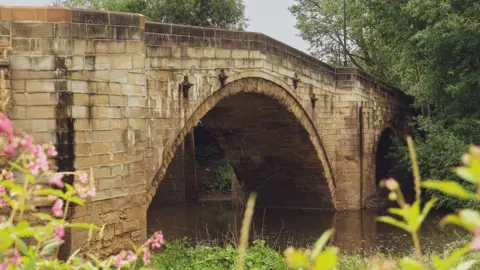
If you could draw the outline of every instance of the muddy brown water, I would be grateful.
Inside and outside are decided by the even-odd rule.
[[[397,255],[404,255],[412,252],[412,244],[410,236],[406,233],[389,225],[374,221],[376,216],[383,213],[370,210],[366,211],[329,212],[310,210],[286,209],[265,209],[257,208],[253,218],[251,234],[252,238],[265,240],[268,246],[280,251],[289,246],[300,247],[307,247],[313,244],[324,231],[330,228],[335,228],[332,243],[348,254],[357,254],[368,255],[377,252],[387,252]],[[162,205],[150,207],[148,214],[148,231],[162,230],[167,241],[171,241],[186,238],[190,243],[216,245],[233,244],[237,242],[243,214],[243,209],[235,206],[230,202],[210,201],[206,202],[176,205]],[[449,243],[465,239],[470,236],[459,228],[450,227],[439,229],[439,220],[445,213],[434,212],[429,215],[422,228],[420,236],[423,249],[432,252],[444,252]]]

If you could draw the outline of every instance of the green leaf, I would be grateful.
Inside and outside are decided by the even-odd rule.
[[[457,267],[454,268],[454,270],[467,270],[473,268],[471,267],[477,263],[477,261],[475,260],[468,260],[468,261],[460,263]]]
[[[400,265],[402,266],[402,269],[407,270],[421,270],[423,269],[421,265],[416,261],[410,258],[406,257],[400,261]]]
[[[23,255],[29,255],[29,252],[28,248],[22,239],[17,239],[18,246],[20,251]]]
[[[454,168],[453,171],[462,179],[471,183],[477,184],[476,178],[473,175],[470,168],[466,167],[457,167],[459,168]]]
[[[434,254],[434,255],[431,256],[431,259],[435,266],[435,269],[438,270],[443,270],[447,269],[446,263],[442,261],[439,257],[439,256]]]
[[[440,225],[443,226],[447,224],[454,224],[464,228],[469,231],[473,232],[476,227],[477,229],[480,225],[480,213],[474,210],[469,209],[465,209],[455,214],[450,214],[446,216],[441,220]]]
[[[36,258],[34,257],[32,258],[30,258],[30,260],[28,264],[24,267],[24,270],[35,270],[37,269],[36,264]]]
[[[313,269],[314,270],[328,270],[332,269],[336,266],[337,262],[337,257],[338,249],[334,247],[330,247],[325,250],[325,251],[321,253],[316,257],[315,262]]]
[[[407,219],[406,222],[409,228],[409,231],[412,232],[418,230],[418,229],[420,225],[420,201],[415,201],[410,207],[406,208],[407,215]]]
[[[73,223],[71,224],[67,224],[66,227],[73,228],[79,228],[88,229],[92,228],[96,230],[98,230],[101,228],[97,226],[96,225],[88,223]]]
[[[463,187],[460,183],[454,181],[450,181],[444,180],[446,181],[432,180],[429,180],[422,182],[422,187],[429,189],[433,189],[438,190],[446,194],[457,197],[463,199],[467,199],[474,198],[475,194],[470,192]]]
[[[64,243],[63,239],[62,241],[58,242],[59,241],[53,241],[45,245],[40,253],[40,255],[44,256],[52,254],[60,245]]]
[[[52,195],[61,198],[65,200],[67,198],[65,194],[60,190],[56,189],[52,189],[48,188],[50,189],[43,189],[38,192],[39,195]]]
[[[321,235],[321,236],[316,242],[314,246],[313,253],[312,251],[311,257],[312,259],[316,258],[330,238],[334,230],[330,229],[326,231]]]
[[[437,201],[438,200],[434,198],[434,199],[429,200],[425,205],[423,209],[422,208],[421,218],[420,222],[423,222],[424,218],[425,219],[432,208]]]
[[[83,199],[79,198],[81,197],[74,196],[69,199],[72,202],[81,206],[84,206],[84,202]]]
[[[51,216],[51,215],[43,213],[35,213],[32,215],[38,218],[38,219],[46,221],[51,221],[55,219]]]
[[[285,257],[287,265],[291,268],[296,269],[307,268],[309,265],[309,260],[307,255],[304,251],[300,250],[287,249],[285,252]]]
[[[403,209],[399,208],[389,208],[388,211],[389,213],[402,217],[404,217],[404,213],[405,214]]]
[[[1,232],[0,230],[0,251],[3,251],[9,248],[13,243],[13,239],[11,235],[6,230],[2,230]]]
[[[408,232],[409,230],[408,226],[404,222],[397,220],[392,217],[388,216],[380,216],[382,217],[377,217],[376,220],[382,222],[386,223],[404,230]]]

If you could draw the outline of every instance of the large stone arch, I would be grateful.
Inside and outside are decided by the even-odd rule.
[[[323,171],[323,179],[320,181],[326,181],[330,195],[332,206],[335,209],[335,183],[331,166],[328,160],[327,154],[317,129],[308,112],[308,108],[304,108],[291,87],[284,82],[269,74],[256,71],[248,71],[231,75],[229,79],[229,83],[222,87],[218,84],[207,98],[193,108],[185,108],[186,113],[184,125],[171,140],[167,144],[164,150],[162,163],[149,187],[147,187],[147,205],[149,205],[156,193],[161,181],[165,176],[168,167],[175,155],[176,150],[183,141],[186,135],[196,126],[199,121],[219,103],[227,98],[243,94],[257,94],[272,100],[285,108],[298,122],[308,135],[309,141],[314,149]]]

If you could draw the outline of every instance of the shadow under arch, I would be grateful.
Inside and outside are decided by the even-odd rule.
[[[254,153],[243,155],[237,155],[245,150],[228,142],[228,136],[233,136],[232,127],[218,127],[214,128],[215,135],[231,160],[237,177],[246,184],[245,169],[254,169],[258,173],[266,169],[266,175],[270,172],[268,168],[281,160],[281,167],[288,167],[285,157],[289,158],[291,162],[300,165],[298,157],[305,153],[307,158],[318,161],[317,164],[311,161],[305,164],[305,172],[316,172],[310,176],[302,173],[296,175],[309,178],[300,186],[306,196],[314,196],[309,190],[309,185],[313,185],[310,191],[324,194],[326,189],[328,193],[329,208],[335,208],[335,185],[331,168],[324,148],[318,132],[308,114],[297,99],[290,88],[282,82],[270,75],[258,76],[258,72],[253,73],[245,72],[246,73],[232,75],[231,82],[223,87],[219,87],[197,107],[185,123],[183,127],[174,140],[164,149],[163,162],[147,191],[147,205],[149,205],[156,193],[160,183],[165,176],[169,165],[174,158],[177,147],[181,144],[185,137],[200,120],[204,123],[214,124],[219,115],[224,116],[230,114],[238,118],[225,118],[223,123],[234,123],[230,120],[239,120],[247,122],[246,127],[255,122],[261,124],[262,129],[269,132],[284,129],[291,132],[287,134],[276,134],[288,137],[292,144],[288,150],[279,158],[266,152],[259,156]],[[275,121],[265,121],[265,119],[275,119],[275,112],[267,109],[263,110],[262,106],[267,107],[272,106],[276,109],[288,113],[281,115],[285,118],[285,123],[280,122],[277,117]],[[296,136],[308,144],[309,149],[302,149],[302,146],[294,145]],[[232,141],[246,143],[250,140],[254,140],[254,136],[251,134],[243,138],[238,138]],[[238,108],[251,114],[244,115],[239,118],[239,114],[231,113],[232,109],[238,112]],[[254,143],[256,147],[269,142],[265,140]],[[291,156],[293,147],[298,148],[298,154]],[[284,194],[283,201],[287,201],[294,198],[289,198],[288,194]],[[282,141],[284,148],[286,140],[279,137],[275,138]],[[257,126],[249,129],[250,134],[255,131]],[[237,127],[237,130],[245,130],[245,127]],[[261,114],[254,119],[255,112]],[[274,171],[282,173],[281,169]],[[315,185],[321,182],[325,185]],[[257,101],[259,106],[254,106]],[[244,136],[248,133],[244,131]],[[260,167],[258,163],[263,163]],[[246,105],[250,106],[247,110]],[[311,153],[315,154],[314,158]]]
[[[379,185],[382,180],[386,178],[391,177],[390,173],[393,167],[393,162],[389,154],[394,151],[394,140],[397,135],[395,129],[391,126],[386,126],[382,131],[379,137],[378,143],[376,145],[376,149],[372,152],[376,155],[374,156],[375,164],[375,183],[377,191],[381,191]]]

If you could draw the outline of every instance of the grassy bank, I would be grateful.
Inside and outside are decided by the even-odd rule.
[[[236,249],[232,246],[220,247],[198,246],[192,246],[184,241],[177,241],[166,245],[165,250],[152,256],[152,262],[151,269],[187,270],[202,270],[206,269],[217,270],[227,270],[235,269],[236,253]],[[288,269],[284,261],[281,253],[266,246],[264,242],[260,240],[255,240],[248,251],[246,265],[246,269],[271,270],[278,270]],[[348,270],[352,269],[372,269],[371,262],[373,258],[386,259],[397,259],[394,254],[382,254],[378,253],[368,257],[360,255],[340,255],[336,269],[344,269]],[[461,260],[465,261],[472,259],[480,259],[480,253],[471,253]],[[448,251],[465,243],[464,239],[452,244],[446,248]],[[480,269],[480,264],[476,264],[472,269]],[[430,261],[426,260],[425,265],[431,265]],[[398,267],[395,269],[402,269]]]

